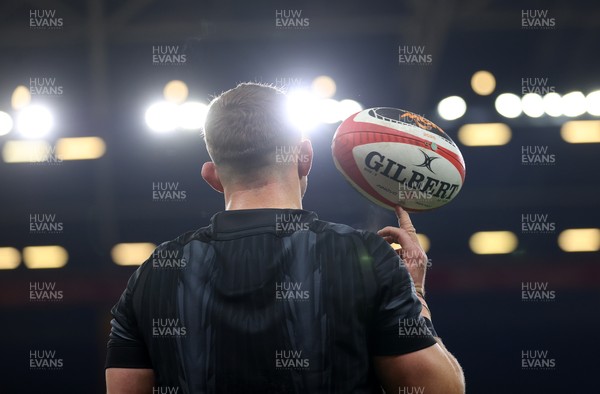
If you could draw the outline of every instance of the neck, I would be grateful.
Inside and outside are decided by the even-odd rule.
[[[250,187],[234,189],[228,188],[224,189],[224,194],[226,210],[258,209],[263,208],[279,208],[302,209],[302,203],[299,183],[293,184],[286,184],[275,182]]]

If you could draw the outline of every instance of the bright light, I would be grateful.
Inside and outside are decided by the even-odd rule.
[[[361,104],[354,100],[349,99],[345,99],[339,102],[339,119],[343,121],[344,120],[352,115],[356,114],[358,112],[362,111],[363,108]]]
[[[18,249],[11,247],[0,247],[0,269],[14,269],[20,265],[21,261],[21,255]]]
[[[515,234],[509,231],[486,231],[484,232],[479,232],[475,233],[470,237],[469,244],[472,251],[476,254],[506,254],[511,253],[518,247],[518,240]]]
[[[336,83],[331,77],[323,75],[318,77],[313,80],[311,86],[311,90],[317,97],[324,98],[330,98],[334,96],[336,92]]]
[[[318,113],[317,99],[306,90],[296,90],[290,92],[287,97],[287,107],[289,116],[292,122],[302,131],[307,131],[316,127],[319,124]]]
[[[457,96],[450,96],[440,101],[437,108],[438,112],[443,119],[449,120],[453,120],[457,119],[461,117],[465,114],[467,107],[466,102],[461,97]]]
[[[296,90],[288,93],[287,98],[288,113],[292,123],[302,131],[307,131],[313,129],[320,123],[335,123],[348,117],[362,110],[361,104],[353,100],[347,99],[338,102],[332,99],[321,99],[304,90]]]
[[[102,138],[98,137],[79,137],[77,138],[62,138],[57,141],[56,146],[56,156],[62,160],[84,160],[97,159],[103,156],[106,150],[106,145]]]
[[[30,104],[31,100],[31,95],[29,90],[25,85],[20,85],[15,88],[11,97],[11,105],[14,110],[20,110],[24,108]]]
[[[26,138],[39,138],[48,134],[53,127],[54,122],[53,117],[49,109],[39,105],[32,105],[24,108],[18,113],[16,123],[17,130]]]
[[[337,123],[340,119],[340,111],[341,109],[338,101],[333,99],[324,99],[319,101],[317,108],[317,117],[320,122],[330,124]]]
[[[496,85],[496,81],[494,76],[491,72],[482,70],[473,74],[471,81],[471,86],[474,92],[480,95],[485,96],[490,95],[495,89]]]
[[[181,128],[191,130],[198,130],[203,128],[208,110],[208,106],[206,104],[199,102],[187,102],[179,106],[178,111],[178,123]]]
[[[558,117],[563,115],[562,100],[561,96],[558,93],[553,92],[546,94],[543,98],[543,107],[546,114],[553,117]]]
[[[161,133],[173,131],[178,128],[190,130],[198,130],[203,128],[208,110],[208,106],[200,102],[186,102],[180,105],[163,101],[152,105],[148,108],[145,114],[145,119],[146,123],[151,130]]]
[[[166,84],[163,90],[163,95],[166,101],[177,104],[183,103],[187,99],[188,95],[188,88],[186,84],[182,81],[178,80],[172,80]]]
[[[565,116],[572,117],[576,117],[581,115],[585,113],[586,109],[586,98],[582,92],[577,91],[566,94],[562,97],[562,102],[563,112]]]
[[[11,116],[7,113],[2,111],[0,111],[0,136],[8,134],[12,129],[13,125],[13,121]]]
[[[2,150],[2,158],[5,163],[23,163],[42,162],[48,160],[52,152],[51,147],[48,142],[41,140],[9,140],[4,143]]]
[[[495,107],[498,113],[503,116],[507,118],[515,118],[519,116],[522,112],[521,103],[521,99],[517,95],[510,93],[503,93],[498,96],[495,101]]]
[[[140,265],[152,254],[156,247],[156,245],[152,243],[121,243],[114,246],[111,251],[111,256],[115,264],[124,266],[133,265]]]
[[[558,238],[559,247],[564,251],[569,252],[596,252],[600,250],[600,229],[596,228],[580,228],[578,229],[568,229],[561,232]]]
[[[174,103],[164,102],[160,102],[152,105],[146,110],[145,119],[147,125],[152,130],[159,133],[172,131],[176,129],[178,122],[178,107]]]
[[[561,136],[567,143],[600,143],[600,120],[579,120],[577,121],[569,121],[564,123],[561,128]]]
[[[470,146],[498,146],[507,144],[511,140],[512,134],[511,130],[508,125],[501,123],[485,123],[481,124],[466,124],[460,127],[458,134],[458,139],[463,145]]]
[[[533,93],[528,93],[523,96],[522,101],[522,107],[523,111],[526,115],[530,117],[535,118],[541,117],[544,113],[543,99],[540,95]]]
[[[600,116],[600,90],[589,93],[586,97],[586,101],[587,111],[590,115],[596,116]]]
[[[23,251],[23,258],[26,266],[30,269],[59,268],[65,266],[68,260],[68,253],[62,246],[31,246],[29,247],[25,247]]]

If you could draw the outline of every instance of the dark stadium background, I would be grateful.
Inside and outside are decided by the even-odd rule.
[[[106,140],[107,153],[98,160],[70,161],[54,167],[0,162],[0,246],[61,245],[69,251],[69,263],[61,269],[29,270],[22,263],[16,270],[0,270],[0,370],[0,393],[100,393],[104,391],[103,363],[111,309],[135,268],[114,265],[109,251],[117,242],[164,242],[186,231],[206,225],[211,215],[223,208],[222,198],[200,179],[200,167],[209,158],[199,133],[152,134],[144,122],[145,107],[160,97],[164,84],[173,79],[186,81],[193,99],[204,101],[242,81],[274,82],[278,78],[300,78],[307,83],[319,75],[329,75],[338,83],[336,97],[358,100],[364,107],[391,106],[418,112],[438,123],[456,142],[459,125],[469,122],[507,122],[513,131],[512,141],[499,147],[469,147],[459,144],[467,165],[466,184],[456,200],[440,210],[412,215],[417,230],[430,237],[432,266],[428,272],[427,291],[436,330],[464,368],[468,393],[589,393],[597,391],[600,277],[599,252],[564,253],[555,242],[562,229],[599,227],[598,144],[567,144],[558,133],[564,118],[504,118],[494,110],[493,98],[502,92],[520,92],[522,77],[546,76],[561,94],[575,89],[587,93],[600,88],[600,3],[589,1],[334,1],[282,0],[261,2],[229,1],[150,1],[4,1],[0,8],[0,110],[9,111],[11,93],[18,84],[27,84],[31,76],[54,76],[64,85],[64,95],[47,99],[60,115],[50,139],[67,136],[96,135]],[[315,156],[304,206],[324,219],[373,230],[396,223],[391,212],[371,205],[346,183],[333,164],[329,147],[336,125],[323,125],[311,133]],[[467,243],[474,231],[509,230],[518,235],[520,245],[512,254],[475,255]],[[33,8],[56,9],[66,22],[61,30],[41,32],[28,29],[28,11]],[[189,59],[183,67],[157,67],[151,63],[151,47],[162,44],[179,44]],[[152,181],[179,181],[188,194],[182,203],[156,203],[150,198]],[[400,66],[397,60],[398,44],[425,45],[434,58],[431,65],[423,67]],[[28,219],[31,212],[55,212],[65,225],[61,234],[29,234]],[[28,366],[30,349],[55,349],[65,361],[61,371],[31,371]],[[310,20],[310,29],[276,30],[273,23],[275,9],[300,9]],[[444,122],[435,111],[438,101],[450,95],[462,95],[469,107],[463,119]],[[557,361],[554,371],[521,370],[521,350],[544,349]],[[520,157],[523,145],[545,145],[557,156],[555,166],[523,166]],[[520,230],[522,213],[546,213],[556,225],[555,234],[523,234]],[[31,303],[28,298],[30,282],[55,282],[65,295],[60,303]],[[522,30],[522,9],[547,9],[556,20],[555,30]],[[521,282],[546,282],[557,298],[551,302],[522,302]],[[470,89],[470,76],[480,68],[495,73],[497,89],[491,96],[478,96]],[[0,136],[0,144],[16,135]]]

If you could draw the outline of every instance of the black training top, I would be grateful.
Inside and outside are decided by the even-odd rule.
[[[319,220],[314,212],[289,209],[257,209],[220,212],[213,216],[210,225],[160,245],[149,259],[131,276],[126,289],[112,311],[112,327],[108,343],[106,368],[151,368],[155,371],[155,392],[200,393],[380,393],[373,370],[371,356],[404,354],[431,346],[436,342],[425,326],[412,280],[395,251],[377,234]]]

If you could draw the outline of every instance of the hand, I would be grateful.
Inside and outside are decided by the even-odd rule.
[[[378,231],[378,235],[382,236],[388,243],[399,243],[402,248],[397,250],[414,282],[417,292],[421,291],[424,295],[424,287],[426,271],[428,260],[427,256],[420,244],[416,235],[416,231],[407,212],[399,206],[395,206],[395,212],[399,223],[399,227],[388,226]]]

